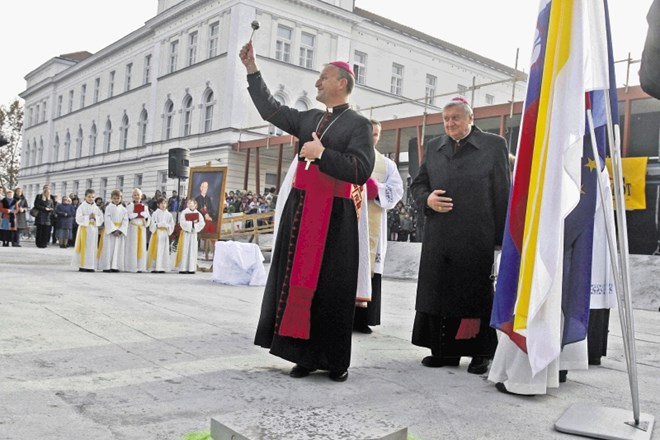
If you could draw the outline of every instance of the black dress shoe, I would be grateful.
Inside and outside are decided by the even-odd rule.
[[[485,373],[488,371],[489,363],[489,359],[484,357],[474,356],[467,369],[468,373],[480,375]]]
[[[303,366],[297,364],[289,371],[289,376],[295,378],[302,378],[307,376],[312,372],[316,370],[314,369],[309,369]]]
[[[568,371],[566,370],[559,370],[559,383],[565,383],[567,380],[567,375]]]
[[[426,367],[435,368],[446,366],[458,366],[460,362],[460,357],[443,357],[431,355],[424,358],[421,363]]]
[[[365,325],[360,325],[354,326],[354,330],[360,333],[367,334],[371,334],[373,331],[368,325],[364,324]]]
[[[595,357],[593,358],[589,358],[588,363],[590,365],[597,365],[595,366],[601,365],[601,358],[599,357]]]
[[[337,382],[343,382],[347,380],[348,376],[348,371],[331,371],[329,374],[329,378],[334,381]]]
[[[503,393],[508,394],[519,396],[532,397],[536,395],[534,394],[521,394],[512,392],[507,389],[504,383],[500,382],[496,382],[495,386],[497,390]]]

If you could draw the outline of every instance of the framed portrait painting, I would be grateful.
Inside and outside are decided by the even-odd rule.
[[[200,235],[200,239],[219,239],[221,230],[222,216],[224,205],[224,198],[227,175],[227,167],[191,167],[190,172],[187,199],[194,199],[197,203],[197,210],[203,215],[205,222],[205,226]]]

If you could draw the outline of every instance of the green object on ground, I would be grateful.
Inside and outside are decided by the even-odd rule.
[[[194,432],[184,435],[184,440],[212,440],[212,438],[210,432]]]

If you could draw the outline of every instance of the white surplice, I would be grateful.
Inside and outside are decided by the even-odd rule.
[[[125,259],[125,242],[128,225],[127,209],[122,205],[109,204],[105,209],[104,222],[104,233],[99,266],[99,270],[116,270],[123,271]],[[117,236],[113,234],[116,230],[122,233]]]
[[[169,236],[173,233],[175,225],[174,219],[171,213],[165,210],[158,209],[151,215],[150,224],[151,238],[149,247],[148,270],[153,271],[163,271],[167,272],[171,270],[170,253],[170,245]]]
[[[147,268],[147,228],[150,222],[150,215],[148,207],[144,204],[139,204],[143,206],[143,211],[139,213],[135,213],[135,204],[131,203],[126,206],[129,222],[126,236],[125,251],[125,271],[130,272],[144,272]]]
[[[78,225],[74,255],[71,263],[73,267],[91,270],[96,270],[97,266],[98,238],[98,228],[103,225],[104,219],[103,213],[96,204],[83,201],[77,208],[75,221]],[[94,218],[90,219],[92,213]]]

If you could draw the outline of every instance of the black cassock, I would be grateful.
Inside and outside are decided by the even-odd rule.
[[[356,294],[358,267],[358,224],[354,202],[346,198],[334,197],[318,282],[311,306],[311,326],[309,340],[279,335],[275,330],[281,315],[278,310],[282,293],[286,293],[291,257],[289,253],[295,249],[295,232],[298,228],[299,219],[297,215],[305,198],[314,197],[314,192],[292,188],[284,206],[272,255],[269,274],[263,297],[260,317],[255,338],[255,344],[270,349],[270,353],[308,368],[335,371],[346,371],[350,364],[352,328]],[[314,162],[321,172],[341,181],[359,185],[365,184],[372,172],[375,161],[371,121],[346,106],[338,106],[325,124],[325,130],[321,130],[321,141],[325,148],[322,159]],[[299,147],[311,139],[326,111],[315,109],[301,111],[281,105],[273,98],[259,72],[248,75],[249,91],[253,101],[262,118],[299,139]]]
[[[413,344],[430,348],[434,355],[446,357],[465,356],[493,356],[496,345],[495,331],[489,327],[493,298],[493,285],[490,277],[494,260],[494,248],[502,243],[510,186],[510,177],[508,152],[505,139],[473,127],[470,135],[461,141],[459,147],[455,147],[456,142],[444,135],[428,142],[420,170],[410,187],[413,195],[425,217],[416,301],[416,312],[412,340]],[[425,206],[429,194],[436,189],[447,190],[445,196],[453,198],[453,210],[444,214],[436,212]],[[482,319],[479,334],[476,338],[455,340],[461,318]]]

